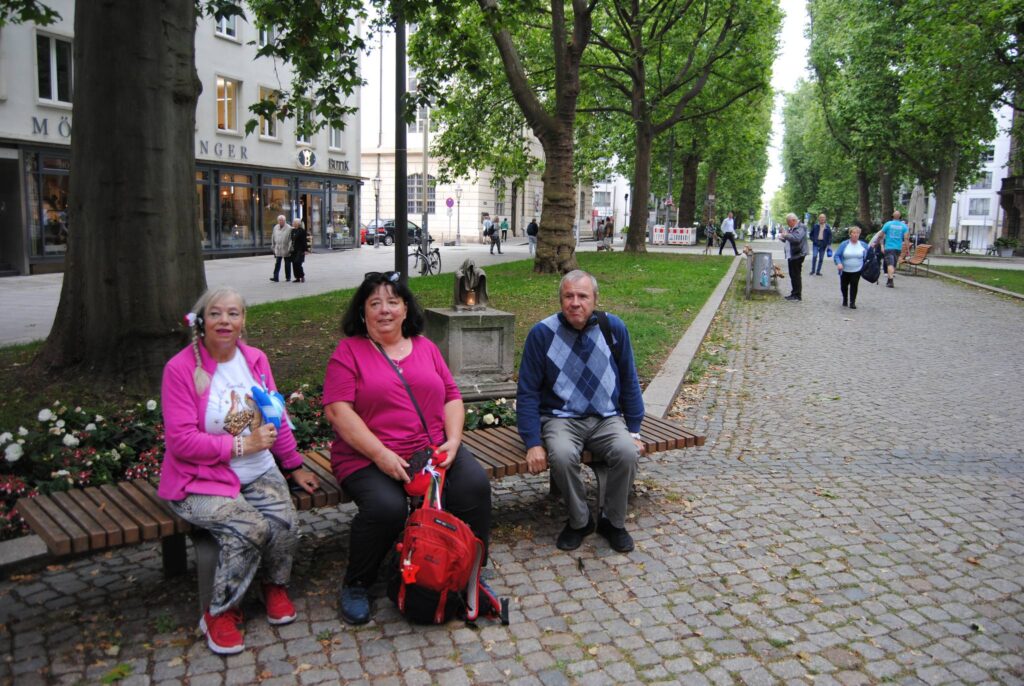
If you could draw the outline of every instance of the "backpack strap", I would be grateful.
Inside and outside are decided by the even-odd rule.
[[[610,351],[617,368],[620,360],[620,352],[614,344],[610,323],[607,313],[601,310],[595,310],[594,313],[597,319],[599,327],[601,331],[606,343]]]
[[[475,621],[478,617],[480,612],[479,593],[481,565],[483,554],[483,545],[479,538],[475,538],[475,547],[473,565],[467,585],[465,602],[466,604],[466,621],[469,622]]]

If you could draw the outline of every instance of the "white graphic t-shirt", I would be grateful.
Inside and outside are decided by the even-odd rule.
[[[251,430],[263,423],[261,413],[251,397],[251,388],[256,384],[241,352],[236,350],[234,357],[229,362],[219,363],[211,381],[210,394],[205,417],[206,433],[250,436]],[[250,484],[275,465],[275,461],[269,449],[254,453],[231,459],[231,467],[243,485]]]

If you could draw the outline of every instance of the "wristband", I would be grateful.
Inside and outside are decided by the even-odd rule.
[[[234,458],[241,458],[243,455],[243,439],[241,435],[239,435],[234,437]]]

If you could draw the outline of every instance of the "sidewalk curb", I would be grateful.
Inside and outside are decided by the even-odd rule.
[[[663,417],[669,412],[684,381],[686,373],[731,285],[743,257],[737,256],[720,282],[666,360],[658,373],[647,387],[643,394],[645,413],[654,416]]]
[[[945,278],[954,280],[965,284],[996,293],[1012,297],[1017,299],[1024,300],[1024,294],[1019,293],[984,284],[961,277],[945,273],[933,268],[928,272],[936,274]]]
[[[33,534],[0,542],[0,578],[5,578],[23,565],[34,564],[49,557],[49,553],[45,544],[38,535]]]

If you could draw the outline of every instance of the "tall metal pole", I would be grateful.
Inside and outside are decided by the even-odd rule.
[[[461,247],[461,204],[462,190],[461,186],[457,186],[455,190],[457,203],[457,230],[456,245]]]
[[[428,234],[428,181],[429,177],[428,172],[428,137],[430,114],[430,108],[426,107],[425,112],[422,147],[423,148],[422,181],[422,219],[421,228],[422,230],[421,241],[422,248],[425,255],[429,247]]]
[[[401,0],[397,0],[393,3],[396,37],[396,61],[395,78],[396,86],[395,159],[396,163],[395,184],[396,207],[395,218],[395,270],[406,283],[408,279],[408,236],[407,232],[408,216],[407,139],[407,127],[404,117],[406,93],[406,30]]]

